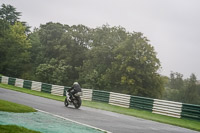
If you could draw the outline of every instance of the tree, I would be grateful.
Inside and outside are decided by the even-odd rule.
[[[19,20],[19,16],[21,16],[21,13],[16,11],[16,8],[10,5],[1,4],[3,5],[1,7],[3,8],[0,8],[0,19],[5,20],[11,24],[12,25],[16,24],[14,23],[17,22]]]
[[[163,99],[174,101],[182,102],[184,97],[185,89],[185,85],[183,77],[183,75],[177,72],[172,72],[171,71],[169,80],[168,82],[166,86],[165,85],[165,90],[163,95]]]
[[[128,35],[130,36],[113,51],[115,51],[115,55],[114,60],[112,63],[112,68],[107,71],[110,76],[107,76],[111,82],[110,84],[115,84],[115,87],[118,87],[118,92],[121,92],[136,95],[152,97],[156,98],[161,97],[163,89],[163,84],[160,75],[156,73],[160,67],[160,63],[158,58],[156,57],[156,53],[154,52],[154,48],[149,44],[147,38],[142,35],[141,33],[135,33],[137,32]]]
[[[96,89],[100,89],[107,90],[111,88],[108,83],[108,82],[110,82],[105,80],[105,74],[107,70],[107,69],[111,67],[111,63],[114,59],[114,55],[113,51],[118,44],[124,40],[127,36],[127,34],[124,28],[120,27],[109,27],[109,25],[102,25],[104,26],[100,27],[91,30],[91,37],[89,41],[89,49],[86,55],[86,61],[85,59],[82,68],[81,66],[80,73],[80,81],[85,85],[87,85],[84,87],[91,87]]]
[[[8,5],[2,4],[1,8],[0,9],[0,19],[7,22],[11,25],[14,25],[16,21],[17,22],[21,22],[19,20],[20,15],[21,17],[21,12],[17,12],[15,7],[14,7],[10,5]],[[27,23],[23,21],[22,23],[21,21],[22,24],[25,28],[25,32],[26,34],[30,33],[30,27],[31,29],[30,25],[29,27]]]
[[[153,46],[150,45],[148,39],[140,33],[135,32],[131,33],[127,32],[123,27],[110,27],[109,25],[105,25],[92,29],[82,25],[73,25],[71,26],[58,23],[49,22],[36,29],[28,35],[26,31],[27,26],[23,26],[23,22],[19,22],[19,17],[21,13],[16,11],[16,9],[10,5],[3,4],[0,10],[0,35],[0,47],[1,45],[0,53],[1,57],[0,72],[8,76],[19,77],[24,77],[31,80],[32,79],[53,84],[67,85],[71,84],[76,80],[80,81],[83,85],[97,89],[119,92],[129,94],[152,97],[157,98],[161,97],[163,89],[163,78],[156,72],[160,69],[160,64],[159,60],[156,56]]]
[[[49,63],[41,64],[37,67],[36,71],[36,75],[39,81],[53,84],[66,85],[72,84],[73,82],[70,78],[71,73],[72,75],[72,67],[66,64],[64,60],[59,61],[55,59],[52,58]]]
[[[13,6],[9,5],[2,4],[2,8],[0,8],[0,48],[1,46],[0,53],[0,72],[8,76],[13,76],[18,77],[22,75],[25,70],[23,70],[26,66],[28,70],[28,68],[27,64],[28,64],[30,58],[29,57],[29,48],[31,47],[29,42],[25,33],[27,33],[26,31],[27,27],[26,27],[20,22],[19,21],[19,16],[21,16],[21,13],[16,11],[17,10]]]
[[[160,67],[160,63],[157,57],[153,47],[149,44],[147,39],[140,33],[127,33],[124,28],[118,27],[110,27],[107,25],[103,26],[93,30],[92,42],[89,50],[87,55],[87,60],[85,60],[80,73],[82,81],[86,86],[91,86],[95,89],[100,89],[129,94],[152,97],[161,97],[163,89],[163,81],[157,71]]]
[[[200,89],[198,85],[197,84],[197,79],[195,75],[196,74],[191,74],[190,78],[186,79],[183,79],[183,75],[177,72],[171,72],[169,80],[169,83],[166,84],[165,89],[163,96],[163,99],[174,101],[186,103],[200,104],[199,99],[200,93]]]
[[[0,42],[0,47],[4,49],[2,54],[1,52],[0,54],[3,55],[3,58],[1,58],[1,68],[0,72],[8,76],[18,77],[22,74],[23,70],[24,67],[26,63],[29,63],[30,59],[30,54],[29,50],[31,47],[30,43],[27,39],[27,37],[25,33],[25,28],[20,22],[16,22],[14,25],[10,25],[6,32],[5,31],[6,35],[2,38],[1,44]]]
[[[176,73],[172,72],[171,71],[170,78],[170,88],[178,90],[182,90],[184,87],[183,75],[177,72]]]
[[[88,51],[89,43],[90,38],[89,40],[90,29],[85,26],[81,25],[75,26],[74,24],[73,26],[63,25],[59,23],[54,23],[50,22],[44,25],[41,25],[39,29],[34,30],[34,32],[29,35],[32,45],[33,46],[31,50],[32,54],[31,55],[33,61],[35,65],[36,77],[44,82],[53,83],[59,83],[64,84],[69,83],[71,84],[74,80],[78,80],[79,78],[79,71],[78,73],[79,67],[83,66],[83,60],[85,60],[87,49]],[[60,82],[57,82],[59,81],[52,78],[54,77],[60,77]],[[43,72],[50,76],[47,78]],[[46,73],[47,71],[51,71],[51,70],[55,72],[52,72]],[[64,73],[62,74],[61,75],[61,70]],[[63,70],[64,68],[67,70]],[[55,63],[52,62],[57,62]]]
[[[42,45],[40,41],[39,35],[38,31],[39,33],[39,29],[36,29],[36,27],[30,35],[29,33],[28,39],[30,40],[31,46],[32,46],[30,50],[31,54],[31,62],[35,64],[32,65],[37,65],[43,61],[39,61],[38,57],[39,59],[41,56],[42,49]]]
[[[57,50],[56,51],[56,46],[60,44],[60,40],[65,31],[65,30],[62,24],[58,23],[54,23],[50,22],[44,25],[41,25],[39,30],[38,33],[41,44],[42,44],[43,58],[47,59],[49,62],[49,59],[54,58],[56,58],[58,55],[59,54]]]
[[[195,74],[192,73],[189,79],[186,80],[186,88],[184,97],[183,102],[197,104],[200,102],[198,101],[197,101],[199,96],[198,94],[197,83],[196,85],[197,81]]]

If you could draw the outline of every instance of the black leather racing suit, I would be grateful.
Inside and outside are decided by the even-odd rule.
[[[70,100],[72,97],[72,95],[75,96],[73,95],[79,92],[82,92],[81,86],[79,84],[75,84],[68,90],[67,91],[69,92]]]

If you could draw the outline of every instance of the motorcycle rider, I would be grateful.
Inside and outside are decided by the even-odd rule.
[[[82,91],[81,87],[78,82],[74,82],[72,86],[69,90],[66,91],[69,92],[69,97],[70,95],[69,100],[71,101],[72,96],[75,96],[73,95],[79,92],[83,92]]]

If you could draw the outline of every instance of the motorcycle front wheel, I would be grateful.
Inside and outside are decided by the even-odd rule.
[[[69,103],[66,97],[64,103],[64,104],[67,108],[69,104]]]

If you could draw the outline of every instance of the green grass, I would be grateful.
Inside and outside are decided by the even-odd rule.
[[[154,114],[148,111],[133,109],[110,105],[105,103],[90,101],[83,101],[83,104],[81,105],[85,106],[100,109],[114,112],[127,115],[133,116],[146,119],[169,124],[187,128],[190,129],[200,131],[200,121],[191,120],[185,119],[180,119],[172,117],[156,114]],[[55,96],[47,93],[39,92],[27,89],[17,87],[3,84],[0,84],[0,87],[9,89],[26,93],[39,96],[56,100],[60,101],[64,101],[65,97],[63,96]]]
[[[104,103],[85,101],[84,100],[84,104],[87,106],[104,110],[106,110],[118,113],[123,114],[140,118],[142,118],[155,121],[172,125],[174,125],[190,129],[200,131],[200,121],[191,120],[187,119],[182,119],[166,116],[152,113],[148,111],[135,109],[125,108],[111,105]]]
[[[65,97],[63,96],[58,96],[52,95],[48,93],[40,92],[36,91],[23,88],[17,87],[11,85],[1,84],[0,82],[0,87],[8,89],[17,91],[29,94],[38,96],[47,98],[60,101],[64,101]]]
[[[36,110],[30,107],[23,105],[10,102],[3,100],[0,99],[0,111],[12,112],[21,113],[32,112],[36,112]]]
[[[3,100],[0,99],[0,111],[12,112],[19,113],[34,112],[36,112],[36,110],[30,107],[23,105],[10,102]],[[41,133],[37,131],[30,130],[26,128],[14,125],[0,125],[0,133]]]
[[[28,128],[21,127],[14,125],[0,125],[0,133],[40,133],[40,132],[27,129]]]

